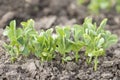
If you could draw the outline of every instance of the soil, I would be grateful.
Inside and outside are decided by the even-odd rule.
[[[114,9],[108,12],[104,11],[103,10],[100,14],[94,15],[89,13],[87,9],[85,4],[82,6],[78,6],[75,2],[75,0],[15,0],[17,1],[11,0],[0,0],[0,80],[120,80],[120,37],[118,43],[106,50],[106,54],[104,57],[100,57],[99,60],[100,61],[98,67],[97,71],[93,71],[93,66],[92,64],[88,65],[86,62],[86,57],[81,56],[79,62],[75,63],[75,61],[71,61],[64,64],[63,65],[59,59],[57,59],[57,58],[50,62],[47,62],[41,63],[40,60],[34,57],[24,58],[22,56],[18,58],[18,59],[15,63],[11,63],[9,54],[5,51],[3,47],[3,43],[7,40],[2,34],[5,27],[11,21],[9,20],[16,19],[17,21],[17,25],[20,26],[19,23],[26,20],[32,17],[35,21],[35,28],[38,30],[43,29],[47,29],[53,27],[57,25],[66,26],[64,25],[82,24],[84,20],[85,17],[92,17],[94,22],[95,21],[99,24],[103,18],[108,18],[108,22],[106,28],[106,29],[111,31],[112,33],[117,34],[119,38],[120,36],[120,14],[116,13]],[[81,55],[84,52],[80,52]]]

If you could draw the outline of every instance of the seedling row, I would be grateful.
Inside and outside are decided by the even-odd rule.
[[[9,26],[7,26],[3,34],[8,37],[9,41],[10,39],[9,43],[5,43],[4,47],[10,55],[11,57],[11,61],[13,62],[21,55],[26,57],[32,54],[33,54],[40,59],[41,62],[47,61],[51,61],[52,60],[56,57],[56,53],[61,55],[62,56],[61,59],[62,63],[72,60],[72,58],[67,55],[71,53],[69,52],[73,52],[74,54],[75,61],[78,62],[81,54],[78,52],[81,51],[83,48],[85,51],[84,55],[87,57],[86,61],[89,65],[93,60],[94,64],[94,70],[97,70],[97,66],[99,62],[98,59],[100,56],[104,56],[105,54],[106,49],[110,47],[112,45],[116,43],[117,43],[118,39],[116,35],[115,34],[111,34],[111,32],[107,30],[105,30],[105,26],[107,21],[107,19],[105,19],[101,22],[99,26],[96,25],[96,23],[93,23],[91,18],[87,18],[83,21],[85,22],[81,25],[77,25],[77,24],[70,27],[71,26],[63,26],[65,27],[57,26],[55,28],[55,33],[53,33],[53,28],[52,28],[45,30],[41,30],[39,31],[35,30],[34,25],[34,21],[31,19],[25,22],[21,22],[22,27],[21,28],[17,28],[16,25],[16,21],[14,20],[10,22]]]

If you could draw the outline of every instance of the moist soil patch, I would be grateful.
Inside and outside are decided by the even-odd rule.
[[[106,26],[106,29],[111,31],[112,33],[117,34],[119,38],[120,36],[120,15],[116,13],[112,10],[109,12],[103,12],[99,14],[95,15],[91,15],[87,13],[87,10],[85,5],[84,5],[80,7],[76,5],[75,1],[71,0],[33,0],[35,1],[29,0],[16,0],[18,1],[10,0],[0,0],[0,51],[0,80],[120,80],[120,37],[118,43],[106,50],[106,54],[104,57],[100,57],[99,59],[99,63],[97,71],[93,71],[93,63],[89,65],[86,62],[86,57],[83,56],[84,52],[80,52],[78,53],[82,55],[77,63],[73,60],[74,61],[67,62],[63,65],[59,59],[60,55],[55,59],[49,62],[45,62],[41,63],[40,60],[33,56],[31,56],[27,58],[20,56],[16,62],[15,63],[11,63],[9,54],[7,53],[3,47],[3,43],[7,41],[8,41],[7,38],[2,35],[4,29],[7,24],[8,26],[9,21],[13,19],[16,19],[18,24],[22,21],[24,21],[32,17],[35,21],[35,28],[38,29],[45,29],[53,27],[53,29],[55,25],[59,25],[66,26],[64,25],[82,24],[84,20],[85,17],[92,17],[94,22],[95,21],[99,24],[103,18],[108,18],[108,22]]]

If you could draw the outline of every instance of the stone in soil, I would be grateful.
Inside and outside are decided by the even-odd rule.
[[[78,65],[76,63],[72,62],[67,62],[66,67],[66,69],[71,71],[76,70],[78,69]]]
[[[110,72],[105,72],[101,74],[102,78],[109,79],[113,77],[114,75]]]
[[[115,61],[104,61],[102,65],[104,67],[109,67],[113,66],[114,62]]]
[[[27,65],[27,69],[31,72],[36,70],[36,66],[34,62],[32,62]]]
[[[115,57],[120,58],[120,50],[118,49],[117,49],[113,52],[115,55]]]
[[[76,76],[75,75],[76,79],[84,80],[88,79],[88,74],[86,74],[83,70],[79,70],[79,72]]]
[[[39,20],[35,22],[35,26],[36,30],[40,30],[42,28],[46,29],[50,28],[55,21],[57,17],[55,16],[50,16],[48,17],[44,17]]]
[[[5,15],[1,17],[3,18],[0,19],[0,28],[2,28],[6,26],[7,21],[13,19],[11,18],[15,17],[15,12],[10,11],[8,12],[5,14],[3,14]]]

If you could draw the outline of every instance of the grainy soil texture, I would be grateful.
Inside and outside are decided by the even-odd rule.
[[[98,14],[90,14],[86,7],[87,3],[81,6],[77,5],[75,0],[0,0],[0,80],[120,80],[120,14],[116,13],[112,8],[109,12],[103,11],[102,11]],[[89,65],[86,62],[86,57],[84,57],[84,55],[81,56],[78,62],[73,61],[69,61],[64,64],[62,64],[59,58],[59,55],[53,60],[49,62],[45,62],[41,63],[39,59],[32,55],[26,58],[21,56],[14,62],[16,63],[11,63],[9,53],[6,52],[3,46],[4,42],[8,42],[8,38],[7,38],[3,36],[3,32],[6,26],[7,25],[8,25],[11,20],[15,19],[17,22],[17,26],[20,27],[20,25],[19,25],[21,21],[26,21],[26,20],[31,18],[35,20],[35,26],[36,30],[45,29],[47,29],[53,27],[53,28],[57,25],[65,26],[66,25],[82,24],[84,21],[85,17],[92,17],[94,22],[95,21],[98,25],[104,18],[108,18],[108,21],[106,26],[106,30],[110,30],[110,31],[118,36],[119,40],[116,44],[106,50],[106,55],[99,58],[99,62],[97,71],[94,71],[93,67],[93,63]],[[85,52],[80,50],[79,54],[83,54]]]

